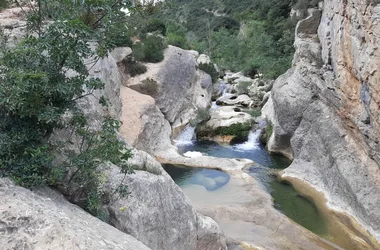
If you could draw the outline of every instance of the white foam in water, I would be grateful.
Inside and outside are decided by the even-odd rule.
[[[235,149],[239,150],[243,150],[244,151],[256,149],[259,147],[260,143],[259,144],[259,139],[261,132],[260,128],[259,130],[253,131],[255,132],[251,131],[250,132],[248,137],[248,141],[245,142],[241,144],[236,145],[235,148]]]
[[[187,126],[183,131],[174,141],[176,146],[185,145],[191,145],[193,144],[193,140],[195,136],[195,128],[191,126]]]
[[[189,151],[183,154],[185,157],[193,158],[196,158],[204,155],[200,152],[194,151]]]
[[[218,104],[217,106],[216,101],[212,102],[211,110],[214,110],[218,108]]]

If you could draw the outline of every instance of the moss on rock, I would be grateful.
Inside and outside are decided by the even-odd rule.
[[[212,129],[204,125],[202,125],[196,128],[196,134],[199,140],[200,139],[212,139],[213,137],[220,136],[231,136],[233,137],[231,141],[233,143],[241,142],[247,140],[248,138],[249,132],[251,129],[252,125],[249,121],[245,123],[234,123],[227,127],[219,127],[215,129]]]

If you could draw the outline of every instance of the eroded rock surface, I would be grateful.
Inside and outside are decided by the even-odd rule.
[[[231,106],[239,106],[237,105],[246,106],[250,106],[254,103],[248,95],[226,94],[216,100],[216,104],[224,106],[224,105]]]
[[[264,115],[274,123],[273,133],[268,146],[271,151],[281,153],[295,159],[290,167],[285,170],[284,176],[291,176],[305,181],[315,188],[324,192],[330,206],[340,211],[345,211],[352,215],[379,240],[380,236],[380,201],[378,197],[380,190],[380,182],[379,133],[380,129],[379,112],[380,95],[379,74],[380,53],[378,49],[380,34],[380,18],[376,17],[380,6],[373,1],[363,1],[355,0],[337,1],[324,1],[323,10],[314,10],[309,17],[301,21],[297,26],[296,39],[296,52],[293,62],[293,68],[276,80],[270,99],[263,110]]]
[[[129,197],[120,199],[108,206],[108,210],[110,214],[110,223],[120,230],[129,234],[135,237],[152,249],[158,250],[163,249],[203,250],[204,249],[226,249],[225,237],[217,224],[211,218],[200,215],[193,207],[188,199],[170,177],[162,168],[160,164],[149,155],[136,152],[142,157],[146,157],[149,166],[138,166],[138,169],[145,169],[145,171],[137,170],[134,174],[126,176],[125,180],[128,185],[128,189],[130,193]],[[117,166],[113,166],[108,173],[108,188],[113,190],[116,186],[124,178]]]
[[[166,120],[174,127],[186,125],[194,115],[197,109],[205,109],[211,106],[211,102],[212,80],[210,76],[204,72],[196,68],[198,64],[193,54],[187,51],[170,45],[164,52],[165,59],[159,63],[146,63],[148,70],[145,74],[137,76],[126,81],[124,85],[145,94],[146,84],[149,80],[151,85],[155,85],[153,90],[150,94],[156,101],[157,106],[164,115]]]
[[[92,216],[81,209],[65,200],[62,195],[48,188],[38,191],[38,193],[16,186],[10,180],[2,178],[0,182],[0,244],[2,249],[68,249],[92,249],[111,250],[115,249],[126,250],[150,250],[145,245],[131,236],[122,232]]]

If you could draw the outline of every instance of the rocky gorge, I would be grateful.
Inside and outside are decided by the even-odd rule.
[[[171,46],[165,49],[163,62],[145,64],[148,72],[132,77],[126,73],[122,60],[131,54],[130,48],[118,48],[91,68],[91,76],[100,78],[105,84],[104,89],[80,100],[77,104],[84,112],[94,128],[99,127],[103,118],[110,115],[122,121],[118,136],[133,149],[133,158],[128,161],[135,167],[135,173],[126,176],[130,195],[104,207],[108,218],[106,224],[69,202],[55,190],[45,188],[31,191],[17,186],[3,177],[0,182],[0,223],[1,245],[8,249],[155,249],[216,249],[340,249],[339,241],[332,243],[316,235],[295,223],[275,208],[273,199],[256,178],[246,173],[247,168],[258,165],[251,160],[234,157],[224,158],[204,154],[188,156],[179,151],[175,141],[200,110],[212,109],[209,118],[195,129],[197,139],[211,140],[223,144],[247,141],[252,128],[260,128],[260,122],[271,122],[273,129],[267,144],[268,151],[283,155],[293,161],[287,169],[278,172],[279,178],[290,183],[304,196],[311,200],[336,224],[343,225],[336,232],[345,231],[340,241],[346,241],[343,247],[349,249],[376,249],[379,245],[379,158],[378,84],[380,20],[380,5],[374,1],[320,1],[318,8],[309,10],[306,18],[301,17],[296,29],[296,51],[291,68],[274,82],[250,78],[238,73],[228,73],[215,84],[207,73],[199,69],[199,63],[210,60],[205,55]],[[218,169],[230,175],[228,186],[234,192],[214,195],[195,188],[180,188],[161,165],[172,164],[195,168]],[[17,10],[0,13],[0,24],[17,38],[23,24],[17,21],[11,24],[2,20],[18,20]],[[111,190],[124,178],[117,166],[111,165],[105,171],[105,189]],[[247,111],[250,107],[262,108],[262,118],[255,118]],[[111,104],[105,109],[98,102],[99,97],[105,95]],[[51,139],[68,136],[64,129],[55,133]],[[195,197],[205,195],[208,202],[200,202]]]
[[[293,62],[293,68],[275,82],[270,99],[263,109],[263,114],[272,121],[274,129],[268,147],[270,151],[281,153],[294,160],[290,167],[283,172],[282,177],[289,180],[294,178],[313,187],[324,194],[330,207],[353,216],[367,230],[378,239],[377,207],[379,182],[377,152],[377,116],[378,108],[377,104],[378,58],[379,21],[377,17],[379,6],[375,1],[326,1],[321,3],[319,10],[312,10],[309,17],[298,24],[296,34],[296,52]]]

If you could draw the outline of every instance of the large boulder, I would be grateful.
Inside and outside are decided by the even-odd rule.
[[[171,132],[171,128],[169,123],[156,105],[155,101],[151,96],[142,94],[129,88],[121,86],[120,98],[123,104],[121,117],[122,125],[120,129],[120,133],[127,141],[131,145],[138,149],[143,150],[154,155],[159,152],[166,151],[170,149],[174,150],[170,140]]]
[[[210,76],[204,72],[197,69],[197,62],[192,53],[187,51],[170,45],[164,52],[164,60],[159,63],[149,63],[145,64],[148,69],[146,73],[129,79],[125,83],[126,86],[145,94],[150,94],[156,100],[156,104],[169,122],[174,127],[179,127],[188,123],[198,109],[207,109],[211,104],[212,80]],[[152,90],[148,93],[145,91],[147,87]]]
[[[111,250],[115,249],[134,250],[150,250],[145,245],[131,236],[124,233],[87,213],[80,208],[68,202],[63,196],[52,190],[47,188],[38,191],[38,193],[14,185],[10,180],[2,178],[0,181],[0,244],[2,249],[63,249],[94,249]]]
[[[113,166],[108,173],[108,188],[113,189],[123,180],[128,184],[128,190],[131,194],[126,198],[122,198],[117,200],[108,206],[108,210],[110,214],[110,223],[119,229],[137,238],[149,247],[156,250],[165,249],[181,250],[226,249],[226,245],[224,236],[219,227],[211,218],[205,217],[197,213],[181,190],[163,169],[160,164],[147,154],[137,151],[138,158],[145,157],[147,166],[140,163],[138,169],[135,174],[124,176],[116,166]]]
[[[239,108],[228,106],[227,107],[223,107],[210,111],[211,118],[206,122],[198,125],[195,131],[198,139],[203,140],[211,140],[224,143],[239,142],[247,140],[249,132],[252,128],[253,118],[252,116],[244,112],[240,112]]]

